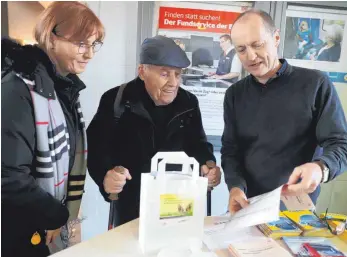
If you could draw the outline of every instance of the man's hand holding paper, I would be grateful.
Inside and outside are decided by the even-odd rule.
[[[244,203],[247,201],[244,197],[240,191],[242,191],[241,189],[235,190],[232,189],[231,195],[235,205],[228,208],[236,210],[240,207],[236,205],[245,204],[239,211],[234,212],[227,225],[226,228],[235,229],[239,229],[256,225],[269,222],[274,221],[279,219],[280,201],[282,188],[284,186],[281,186],[276,189],[270,192],[257,196],[248,199],[248,204]]]
[[[310,193],[314,192],[320,183],[321,183],[323,174],[320,166],[317,163],[313,162],[311,163],[307,163],[303,165],[296,167],[293,172],[289,178],[287,185],[283,189],[283,195],[293,195],[297,196],[306,193]]]
[[[229,211],[232,215],[241,209],[246,207],[249,203],[246,195],[243,190],[237,187],[231,189],[229,199]]]
[[[288,180],[287,184],[283,185],[282,192],[282,196],[299,196],[310,193],[314,192],[322,180],[323,173],[321,168],[318,163],[313,162],[304,164],[295,168],[292,173]],[[247,197],[243,191],[239,188],[236,187],[231,189],[230,193],[229,204],[229,212],[233,214],[240,210],[248,205],[248,201]]]
[[[229,210],[232,215],[227,226],[234,229],[237,229],[274,221],[279,219],[280,201],[282,200],[287,209],[292,211],[301,210],[314,209],[314,205],[311,199],[305,192],[297,196],[282,196],[283,188],[288,185],[283,185],[270,192],[247,199],[246,195],[240,188],[232,188],[230,195]]]

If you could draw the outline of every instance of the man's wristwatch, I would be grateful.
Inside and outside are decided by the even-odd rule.
[[[323,161],[318,161],[317,164],[321,167],[322,171],[322,176],[323,174],[322,178],[321,183],[325,183],[328,182],[329,178],[330,169],[327,167]]]

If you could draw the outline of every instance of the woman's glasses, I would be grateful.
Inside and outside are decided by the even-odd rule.
[[[82,42],[78,43],[75,43],[76,46],[77,44],[79,48],[78,51],[81,54],[83,54],[89,51],[89,50],[91,47],[94,53],[98,52],[101,48],[103,44],[102,42],[94,42],[94,43],[90,45]],[[71,43],[73,43],[72,41]]]
[[[78,53],[80,54],[84,54],[88,52],[91,47],[93,51],[93,53],[94,53],[98,52],[101,48],[103,44],[103,42],[101,42],[97,41],[90,45],[83,42],[75,42],[68,39],[63,36],[57,34],[56,30],[56,26],[55,26],[52,31],[53,34],[60,38],[64,39],[64,40],[73,44],[77,46],[78,46]]]

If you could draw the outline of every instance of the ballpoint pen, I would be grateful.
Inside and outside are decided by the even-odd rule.
[[[211,216],[211,192],[213,189],[213,187],[210,187],[210,190],[208,190],[207,195],[207,216]],[[216,167],[216,163],[215,162],[210,160],[206,162],[206,165],[209,169],[209,171],[214,168]],[[215,183],[215,181],[211,181],[214,183]],[[205,174],[208,175],[208,174],[209,173]]]

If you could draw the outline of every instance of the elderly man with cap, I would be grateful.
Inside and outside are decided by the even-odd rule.
[[[180,88],[181,72],[182,68],[188,67],[190,63],[184,51],[171,39],[161,36],[155,36],[144,41],[141,47],[140,62],[138,69],[138,77],[127,83],[122,94],[121,105],[124,105],[124,111],[119,119],[114,119],[114,106],[116,97],[120,87],[114,88],[108,91],[102,96],[98,110],[87,131],[89,148],[88,159],[88,168],[91,176],[99,187],[106,201],[110,201],[110,195],[120,193],[116,206],[117,226],[139,217],[140,193],[140,185],[141,173],[150,172],[151,159],[158,151],[183,151],[200,162],[202,175],[208,176],[210,188],[220,184],[220,170],[215,164],[212,145],[207,142],[205,133],[202,124],[201,114],[196,96]],[[121,172],[117,172],[120,168]]]

